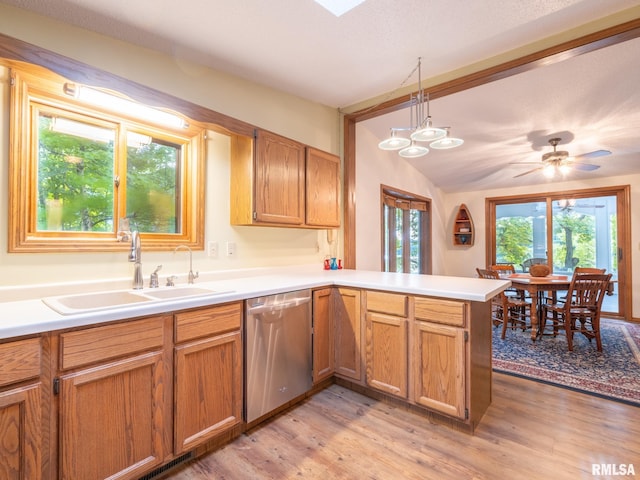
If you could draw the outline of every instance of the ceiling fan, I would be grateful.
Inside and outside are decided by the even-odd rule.
[[[512,178],[517,178],[534,172],[540,170],[548,177],[552,177],[559,173],[565,174],[572,169],[586,171],[592,171],[601,168],[597,165],[582,163],[578,160],[585,159],[595,158],[612,154],[607,150],[597,150],[583,154],[574,157],[570,157],[568,152],[563,150],[558,151],[557,146],[561,140],[558,136],[548,140],[553,147],[553,151],[542,155],[542,165],[538,162],[519,162],[514,164],[523,165],[538,165],[538,167],[515,176]]]

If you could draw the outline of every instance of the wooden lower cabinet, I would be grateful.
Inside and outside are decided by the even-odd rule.
[[[41,478],[41,456],[42,452],[41,421],[41,403],[42,389],[40,384],[33,384],[4,391],[0,390],[0,432],[2,432],[2,439],[0,443],[0,478],[8,480],[36,480]]]
[[[371,387],[406,400],[408,396],[408,366],[409,362],[408,339],[408,324],[409,304],[407,295],[378,291],[366,291],[366,320],[365,351],[366,363],[366,384]]]
[[[335,342],[333,313],[335,296],[333,287],[313,291],[313,382],[315,384],[334,374],[335,368]]]
[[[369,311],[366,316],[366,382],[369,386],[402,398],[407,398],[408,367],[408,323],[406,318],[398,317]]]
[[[344,288],[336,288],[336,296],[334,306],[335,352],[335,373],[346,378],[359,382],[363,382],[362,373],[361,344],[362,333],[361,328],[361,294],[359,290]]]
[[[465,353],[466,349],[465,332],[462,328],[419,321],[414,321],[413,370],[413,382],[414,402],[438,412],[462,419],[467,419],[466,390],[467,385],[466,376],[467,366]]]
[[[163,352],[151,352],[61,377],[60,422],[60,461],[61,479],[116,479],[135,478],[163,462],[164,454],[162,436],[164,425],[164,402],[162,396],[166,380],[163,375]]]
[[[44,449],[47,443],[43,441],[43,416],[42,347],[41,338],[32,338],[0,344],[0,478],[10,480],[38,480],[43,478],[42,464],[47,455]]]
[[[61,480],[92,479],[134,479],[162,464],[168,452],[167,437],[167,416],[170,406],[170,378],[165,349],[167,332],[171,332],[171,316],[161,316],[60,334],[61,366],[74,370],[59,376],[59,467]]]
[[[178,455],[199,445],[234,427],[242,422],[243,364],[241,327],[242,321],[242,304],[235,303],[176,314],[176,337],[180,343],[175,348],[175,395],[174,426],[175,430],[174,453]]]

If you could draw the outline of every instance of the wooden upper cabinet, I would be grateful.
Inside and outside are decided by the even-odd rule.
[[[339,200],[340,162],[338,157],[266,131],[258,130],[254,138],[235,135],[231,136],[230,198],[231,202],[230,219],[232,225],[283,226],[305,228],[334,228],[339,226]]]
[[[307,146],[306,153],[306,225],[325,227],[340,227],[339,197],[340,175],[340,161],[339,157]]]
[[[256,220],[260,222],[282,224],[302,225],[304,221],[305,147],[301,144],[280,136],[267,132],[259,131],[256,136],[255,173],[255,206]]]

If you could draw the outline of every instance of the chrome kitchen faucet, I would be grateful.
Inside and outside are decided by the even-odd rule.
[[[143,281],[141,265],[141,242],[138,230],[131,231],[131,248],[128,259],[129,262],[134,262],[134,266],[133,289],[143,289]]]

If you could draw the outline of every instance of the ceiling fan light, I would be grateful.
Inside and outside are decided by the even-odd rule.
[[[543,167],[542,171],[545,177],[549,178],[553,178],[554,177],[556,172],[556,168],[555,165],[550,164]]]
[[[410,146],[404,148],[398,152],[401,157],[408,158],[417,158],[425,155],[429,153],[429,148],[419,145],[418,145],[413,142],[411,142]]]
[[[412,142],[410,140],[404,137],[397,137],[394,130],[391,131],[391,136],[384,140],[379,143],[378,147],[383,150],[399,150],[409,146]]]
[[[558,170],[563,176],[568,174],[571,170],[572,169],[570,165],[566,163],[563,163],[558,166]]]

